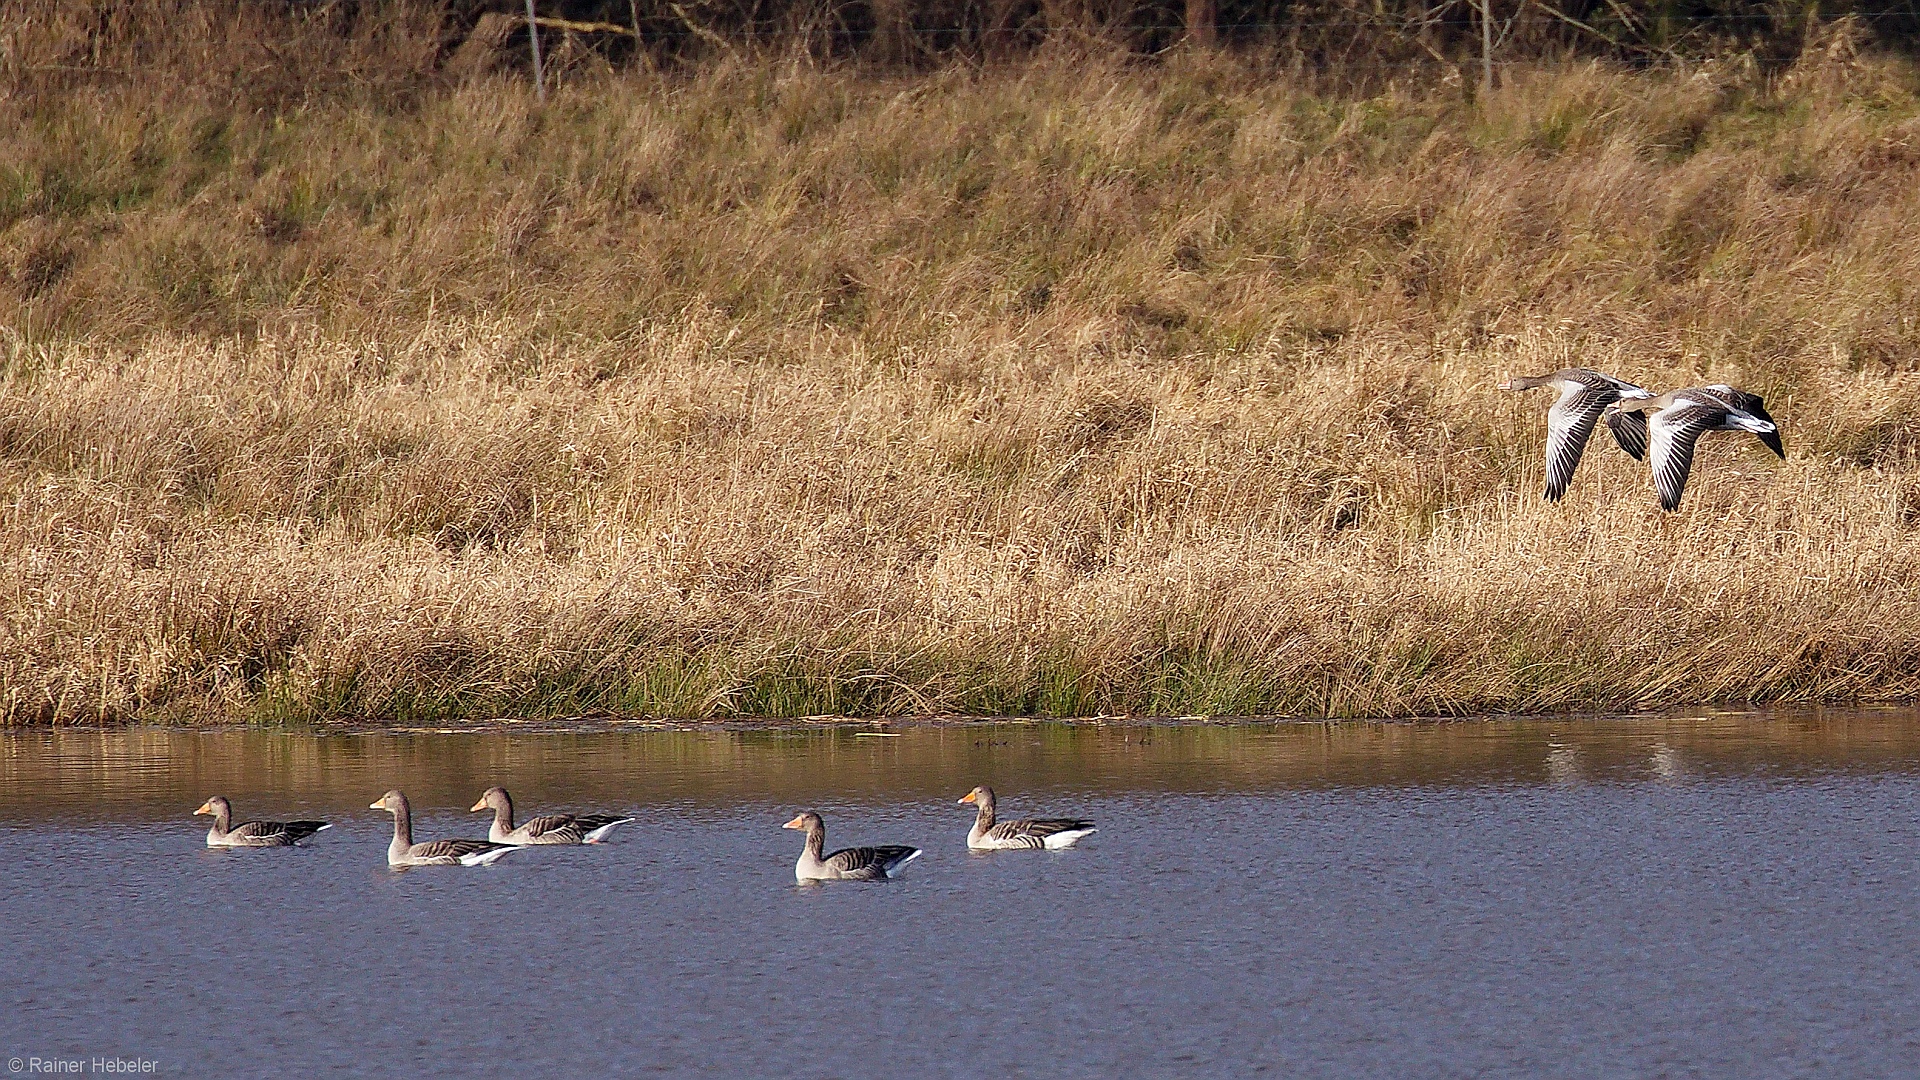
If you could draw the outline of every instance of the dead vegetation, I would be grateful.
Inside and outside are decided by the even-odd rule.
[[[237,106],[226,76],[164,91],[138,77],[14,85],[0,116],[0,707],[12,722],[541,714],[1274,713],[1393,715],[1739,701],[1893,701],[1920,691],[1920,78],[1909,62],[1847,52],[1770,75],[1738,61],[1636,73],[1595,65],[1517,69],[1484,101],[1439,78],[1344,87],[1235,55],[1178,55],[1156,65],[1054,57],[909,75],[743,60],[678,74],[578,74],[538,110],[527,85],[492,76],[392,93],[376,80]],[[1787,435],[1786,463],[1731,435],[1708,440],[1681,513],[1661,515],[1639,466],[1597,444],[1562,505],[1539,500],[1544,400],[1494,392],[1497,377],[1576,362],[1665,388],[1723,379],[1766,394]]]

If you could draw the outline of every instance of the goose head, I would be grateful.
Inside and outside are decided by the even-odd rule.
[[[498,785],[488,789],[474,805],[470,808],[470,812],[477,812],[485,810],[498,810],[510,805],[510,799],[506,790]]]
[[[369,808],[395,813],[406,805],[405,797],[399,790],[390,790],[378,800],[370,804]]]
[[[209,798],[194,811],[194,815],[209,815],[218,816],[224,813],[230,813],[230,803],[225,797],[216,795]]]
[[[781,827],[786,829],[805,830],[812,830],[818,828],[823,828],[823,820],[816,812],[807,811],[797,815]]]
[[[972,804],[990,808],[994,805],[995,796],[991,788],[983,785],[974,788],[957,802],[961,804]]]

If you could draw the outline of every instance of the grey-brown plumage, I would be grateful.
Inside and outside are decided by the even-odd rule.
[[[978,850],[1058,849],[1068,847],[1096,830],[1093,822],[1082,819],[1049,818],[995,821],[996,799],[991,788],[979,785],[958,801],[962,804],[974,804],[977,808],[976,820],[967,837],[968,848]]]
[[[1564,495],[1596,424],[1604,416],[1617,445],[1636,460],[1643,460],[1648,448],[1648,429],[1645,419],[1638,412],[1609,410],[1617,401],[1652,398],[1651,391],[1591,369],[1571,368],[1536,377],[1512,377],[1498,384],[1502,390],[1524,390],[1540,386],[1550,386],[1561,394],[1548,413],[1548,437],[1545,459],[1547,480],[1544,496],[1548,501],[1557,501]]]
[[[796,866],[796,879],[804,881],[847,880],[880,880],[892,877],[905,864],[921,854],[921,850],[911,846],[891,845],[842,849],[823,856],[825,831],[823,819],[815,812],[807,810],[785,824],[783,828],[805,830],[805,846]]]
[[[1673,391],[1656,397],[1622,401],[1611,407],[1609,412],[1647,416],[1651,437],[1649,460],[1662,510],[1675,511],[1687,485],[1698,439],[1708,431],[1731,430],[1751,432],[1778,457],[1784,459],[1784,447],[1777,425],[1765,408],[1762,397],[1722,384]]]
[[[504,787],[496,786],[487,790],[471,809],[474,813],[491,809],[495,816],[489,832],[489,840],[496,843],[516,845],[577,845],[603,842],[616,826],[633,821],[631,817],[560,814],[537,816],[516,827],[511,797]]]
[[[369,806],[394,814],[394,836],[389,846],[388,864],[396,867],[434,865],[485,865],[518,848],[514,845],[500,844],[485,840],[469,839],[445,839],[413,844],[411,837],[410,808],[406,797],[399,790],[392,790]]]
[[[215,819],[207,837],[207,846],[212,847],[271,847],[292,846],[320,831],[331,827],[328,822],[308,820],[286,822],[254,821],[233,825],[231,804],[224,796],[214,795],[194,811],[195,815],[211,814]]]

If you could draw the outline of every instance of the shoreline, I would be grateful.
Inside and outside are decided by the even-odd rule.
[[[1824,719],[1824,713],[1873,719],[1880,714],[1917,713],[1920,704],[1910,703],[1783,706],[1686,706],[1640,711],[1615,710],[1380,717],[1166,716],[1104,716],[1070,717],[937,715],[881,717],[826,716],[695,719],[576,717],[545,719],[497,717],[467,722],[426,725],[336,721],[307,721],[265,725],[224,722],[195,725],[134,721],[123,724],[53,724],[0,726],[0,735],[145,732],[193,734],[277,733],[319,736],[401,735],[589,735],[644,731],[789,734],[845,732],[883,736],[919,730],[958,730],[1001,727],[1053,727],[1083,729],[1257,728],[1301,728],[1315,726],[1361,726],[1400,727],[1518,723],[1523,724],[1660,723],[1748,719],[1759,722]]]

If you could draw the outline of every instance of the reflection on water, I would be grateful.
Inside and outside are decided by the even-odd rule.
[[[1077,1077],[1263,1074],[1285,1076],[1905,1075],[1920,1051],[1920,715],[1884,712],[1645,719],[1151,727],[1008,724],[874,729],[335,734],[38,731],[0,735],[0,906],[10,931],[0,1035],[3,1056],[148,1058],[181,1076],[869,1075]],[[610,845],[520,852],[486,869],[385,870],[390,821],[366,803],[396,785],[413,796],[418,838],[483,834],[487,818],[465,810],[492,783],[511,787],[521,808],[635,812]],[[810,805],[826,814],[830,844],[912,843],[926,851],[895,883],[795,887],[799,838],[778,825]],[[1093,817],[1100,832],[1067,852],[967,854],[961,793],[983,781],[997,787],[1006,811]],[[214,792],[231,796],[242,816],[329,817],[336,826],[295,851],[208,852],[193,807]]]
[[[991,776],[1004,788],[1038,792],[1111,789],[1226,793],[1329,787],[1461,786],[1677,779],[1690,767],[1707,776],[1760,773],[1787,775],[1910,768],[1920,757],[1920,723],[1913,712],[1885,710],[1792,715],[1730,714],[1694,717],[1398,723],[1305,723],[1163,726],[999,723],[895,728],[882,738],[869,726],[839,726],[813,730],[607,730],[585,733],[464,732],[366,732],[321,736],[264,731],[60,730],[0,734],[0,820],[43,816],[166,820],[214,793],[227,793],[251,813],[261,803],[355,811],[389,787],[404,787],[417,805],[467,804],[492,783],[544,793],[552,800],[610,802],[623,806],[730,804],[741,800],[796,804],[820,799],[890,801],[964,793],[976,777]]]

